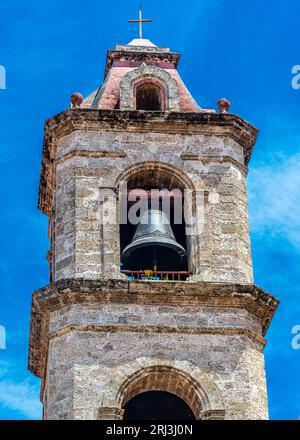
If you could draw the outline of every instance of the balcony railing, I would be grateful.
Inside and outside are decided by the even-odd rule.
[[[142,281],[186,281],[191,272],[183,271],[152,271],[148,270],[142,271],[138,271],[124,270],[120,272],[128,276],[128,280],[135,281],[133,280]]]

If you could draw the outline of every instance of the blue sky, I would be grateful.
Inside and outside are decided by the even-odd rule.
[[[196,100],[203,107],[214,108],[218,99],[223,95],[232,101],[232,111],[260,128],[260,135],[251,160],[248,180],[252,250],[256,283],[280,299],[281,304],[267,334],[266,361],[271,419],[297,419],[300,415],[300,350],[293,350],[291,344],[291,328],[300,323],[299,271],[300,261],[300,117],[300,91],[291,88],[291,68],[300,62],[299,42],[300,4],[298,0],[281,1],[199,0],[144,0],[144,15],[155,20],[153,24],[145,24],[145,35],[158,45],[167,46],[181,53],[180,73]],[[1,181],[0,252],[0,324],[7,328],[7,350],[0,350],[0,419],[35,419],[41,416],[39,397],[39,381],[27,371],[27,354],[31,295],[32,291],[48,283],[48,269],[45,256],[49,246],[47,238],[47,218],[36,209],[44,123],[46,119],[68,107],[70,94],[76,90],[86,96],[102,82],[106,50],[118,43],[128,43],[137,33],[136,25],[128,25],[126,20],[137,16],[139,1],[67,0],[53,0],[49,2],[38,0],[2,0],[0,4],[0,62],[7,70],[7,90],[0,90],[0,177]]]

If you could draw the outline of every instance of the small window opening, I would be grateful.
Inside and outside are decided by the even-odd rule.
[[[136,92],[136,110],[158,111],[162,111],[162,94],[160,88],[156,85],[152,83],[143,83],[137,87]]]

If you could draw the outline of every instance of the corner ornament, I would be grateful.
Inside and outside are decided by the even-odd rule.
[[[73,108],[79,108],[81,105],[83,101],[83,97],[80,93],[76,92],[71,95],[70,102],[70,107]]]
[[[217,103],[217,106],[220,112],[224,114],[229,112],[230,107],[231,109],[231,105],[230,101],[225,98],[221,98]]]

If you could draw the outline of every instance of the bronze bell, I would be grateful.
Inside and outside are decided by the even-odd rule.
[[[137,270],[151,269],[156,265],[158,270],[175,270],[181,263],[186,254],[185,249],[176,241],[170,224],[167,217],[162,211],[156,210],[147,210],[142,216],[135,232],[132,242],[123,250],[122,259],[124,265],[126,269]]]

